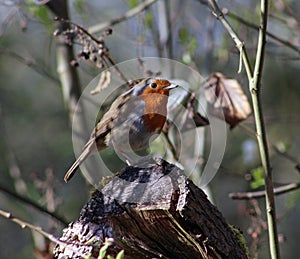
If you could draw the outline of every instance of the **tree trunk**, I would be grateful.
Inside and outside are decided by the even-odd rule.
[[[106,237],[114,240],[107,253],[114,256],[123,249],[125,253],[125,258],[228,258],[236,259],[241,258],[248,258],[243,243],[243,238],[239,231],[228,225],[219,211],[208,201],[204,192],[192,183],[179,168],[161,159],[156,159],[125,168],[100,190],[95,191],[90,200],[82,209],[79,220],[69,225],[64,231],[61,240],[66,242],[65,246],[57,245],[55,249],[55,258],[78,258],[90,256],[98,257],[99,250],[103,245]]]

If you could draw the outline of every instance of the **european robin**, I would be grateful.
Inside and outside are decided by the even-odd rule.
[[[84,147],[81,154],[66,173],[64,180],[68,182],[81,164],[90,154],[104,149],[111,146],[126,157],[126,152],[131,150],[135,151],[147,148],[150,141],[153,141],[161,132],[166,120],[167,112],[167,104],[170,90],[178,86],[171,83],[167,80],[151,78],[147,78],[142,81],[129,90],[118,97],[112,104],[109,110],[103,116],[101,120],[97,124],[93,130],[89,140]]]

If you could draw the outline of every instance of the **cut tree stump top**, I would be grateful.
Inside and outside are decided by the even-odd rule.
[[[242,235],[227,224],[224,218],[214,205],[209,202],[204,192],[193,184],[179,168],[161,159],[156,159],[138,165],[126,167],[119,173],[114,176],[112,180],[101,189],[94,192],[91,198],[82,210],[78,221],[71,223],[64,231],[60,240],[65,242],[65,245],[57,245],[55,249],[55,258],[81,258],[90,255],[97,257],[106,238],[112,238],[115,242],[108,248],[108,254],[115,256],[122,248],[125,252],[125,258],[193,258],[220,258],[241,259],[248,258],[242,240]]]

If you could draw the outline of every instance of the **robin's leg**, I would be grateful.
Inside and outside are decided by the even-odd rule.
[[[136,163],[140,158],[141,157],[136,154],[137,153],[131,152],[123,152],[115,150],[117,154],[120,158],[124,158],[124,159],[128,166],[130,166]]]
[[[145,156],[140,156],[133,152],[117,152],[118,156],[124,158],[125,162],[130,166],[138,164],[152,164],[150,163],[154,161],[153,155],[149,154]]]

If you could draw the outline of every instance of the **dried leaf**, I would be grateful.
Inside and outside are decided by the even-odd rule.
[[[238,123],[246,119],[251,113],[251,108],[247,98],[240,85],[237,80],[225,76],[218,72],[210,75],[206,81],[204,86],[206,99],[209,104],[209,112],[217,117],[225,120],[229,124],[231,128],[235,127]]]
[[[93,89],[90,93],[93,95],[98,93],[102,90],[106,88],[110,84],[111,80],[111,72],[108,71],[108,70],[104,70],[106,71],[103,71],[101,75],[98,83],[94,90]]]

